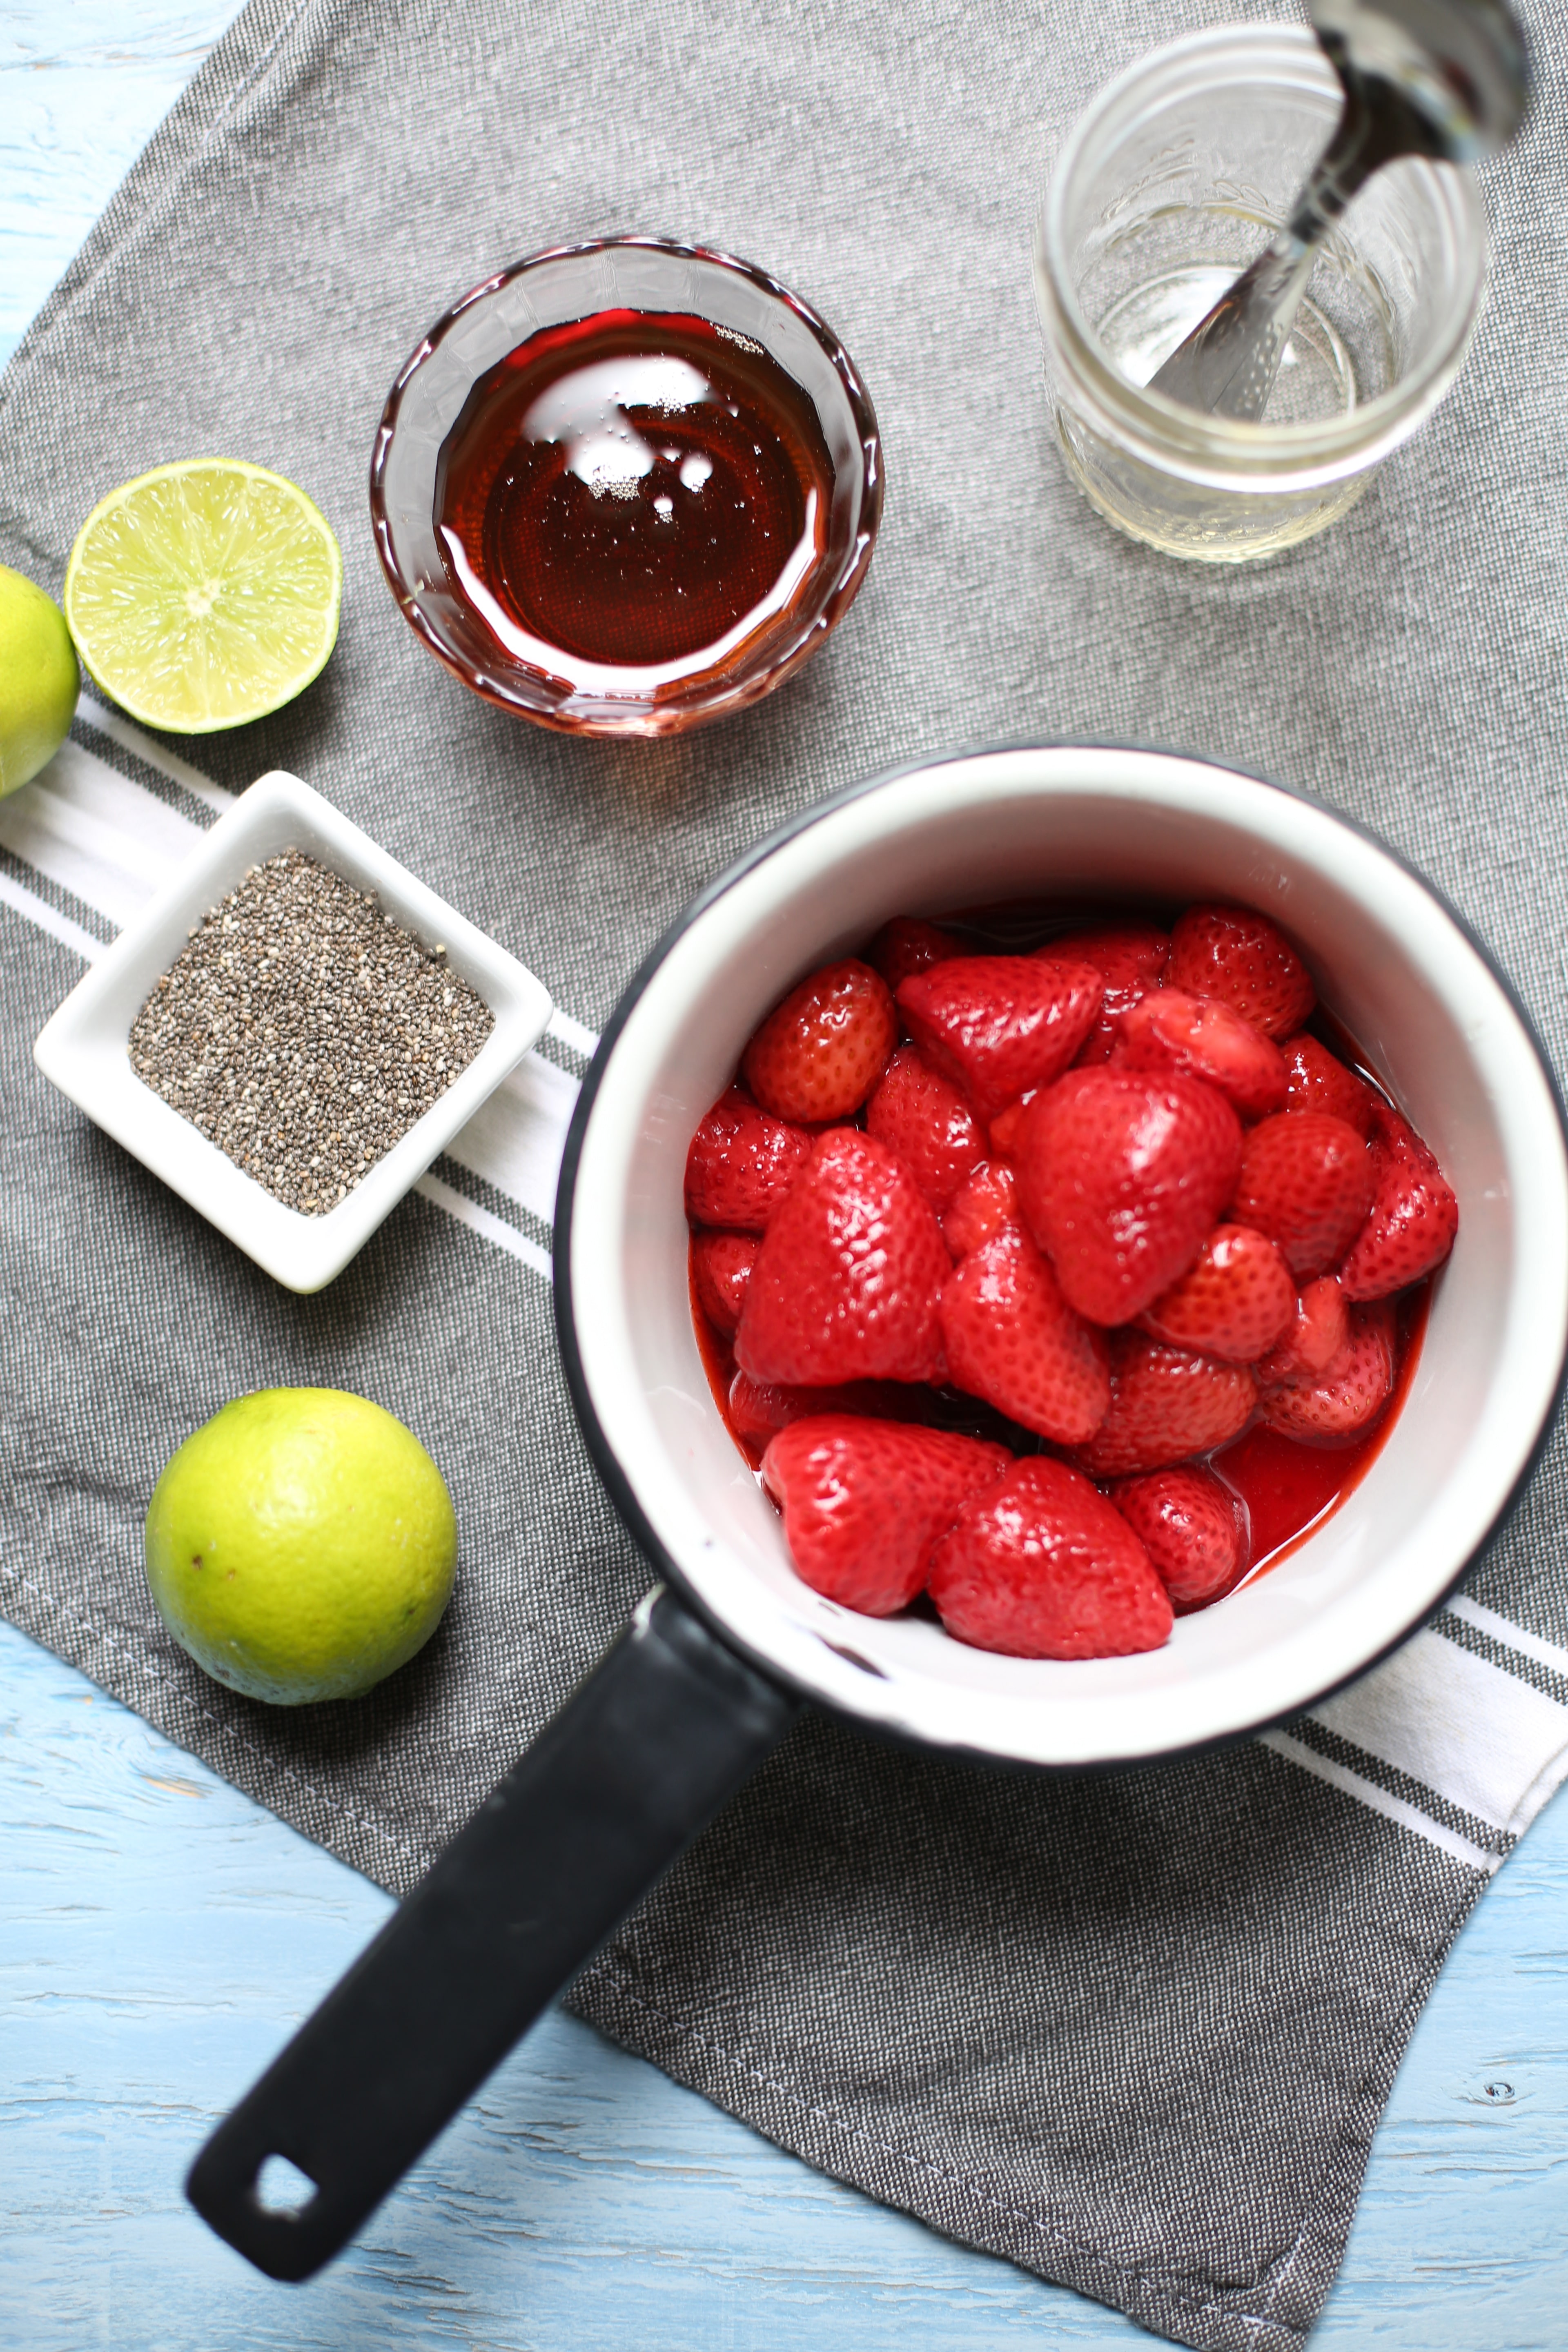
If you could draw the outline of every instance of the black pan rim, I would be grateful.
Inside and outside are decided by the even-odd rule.
[[[1151,756],[1231,774],[1309,807],[1370,844],[1417,884],[1455,926],[1500,987],[1531,1045],[1547,1086],[1568,1157],[1568,1113],[1552,1063],[1510,977],[1466,917],[1416,865],[1371,826],[1304,791],[1233,761],[1152,743],[1116,738],[1028,737],[984,742],[901,763],[837,790],[773,829],[726,868],[688,905],[645,957],[618,999],[584,1078],[564,1147],[556,1198],[552,1244],[553,1307],[560,1357],[575,1417],[595,1470],[623,1523],[656,1572],[715,1635],[758,1671],[844,1727],[904,1751],[999,1771],[1074,1775],[1161,1767],[1188,1756],[1222,1750],[1298,1717],[1371,1672],[1442,1609],[1517,1509],[1555,1428],[1568,1381],[1568,1328],[1563,1334],[1551,1401],[1529,1454],[1486,1529],[1436,1599],[1423,1604],[1390,1642],[1301,1703],[1222,1733],[1151,1752],[1058,1762],[1016,1758],[899,1728],[824,1698],[741,1638],[696,1592],[647,1520],[591,1400],[576,1338],[571,1276],[573,1208],[582,1145],[599,1088],[622,1029],[672,947],[721,897],[808,829],[859,799],[930,770],[1019,753],[1098,751]]]

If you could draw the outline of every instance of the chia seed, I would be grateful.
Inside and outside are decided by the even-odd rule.
[[[480,1049],[495,1024],[490,1008],[444,961],[444,949],[427,950],[369,895],[297,850],[288,850],[256,867],[191,931],[187,946],[147,997],[130,1031],[130,1060],[141,1078],[279,1201],[308,1215],[333,1210],[441,1096]]]

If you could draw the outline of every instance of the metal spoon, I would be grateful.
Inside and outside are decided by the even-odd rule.
[[[1344,89],[1344,106],[1333,138],[1299,196],[1288,223],[1153,375],[1151,388],[1200,411],[1253,422],[1262,418],[1318,247],[1366,181],[1385,163],[1408,154],[1464,163],[1495,153],[1513,136],[1526,109],[1527,70],[1522,33],[1501,0],[1309,0],[1314,29]]]

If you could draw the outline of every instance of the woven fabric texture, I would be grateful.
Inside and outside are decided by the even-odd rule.
[[[976,741],[1070,736],[1152,741],[1269,772],[1374,825],[1452,897],[1513,975],[1561,1069],[1565,1056],[1561,353],[1568,339],[1560,5],[1538,11],[1539,107],[1524,141],[1484,175],[1497,248],[1493,298],[1468,371],[1447,404],[1332,534],[1254,571],[1184,569],[1116,537],[1077,499],[1054,457],[1027,267],[1031,218],[1049,159],[1091,90],[1140,51],[1195,24],[1266,11],[1117,0],[1088,11],[954,0],[789,0],[758,18],[690,0],[655,13],[560,0],[253,0],[143,158],[0,382],[0,557],[58,590],[75,529],[104,489],[167,457],[230,451],[299,479],[338,529],[348,567],[342,641],[321,681],[277,719],[199,747],[206,773],[234,791],[273,765],[299,772],[531,966],[590,1030],[682,903],[775,823],[870,771]],[[1192,2346],[1280,2352],[1303,2341],[1341,2256],[1372,2131],[1412,2021],[1467,1908],[1556,1773],[1552,1748],[1482,1821],[1361,1758],[1382,1810],[1352,1792],[1342,1728],[1095,1780],[1031,1780],[897,1753],[809,1718],[576,1988],[582,2012],[822,2168]],[[287,1296],[45,1087],[30,1041],[82,970],[68,940],[123,919],[106,893],[0,828],[0,1595],[6,1612],[314,1838],[401,1890],[612,1638],[648,1580],[583,1454],[555,1363],[548,1288],[533,1265],[416,1195],[326,1294]],[[681,740],[641,747],[578,742],[521,727],[468,696],[415,643],[381,582],[368,529],[365,469],[384,391],[419,335],[459,290],[543,244],[625,226],[683,233],[758,259],[814,302],[854,352],[885,431],[889,506],[868,585],[832,646],[750,715]],[[156,1467],[221,1402],[249,1386],[332,1383],[375,1396],[419,1431],[458,1498],[463,1569],[447,1622],[416,1664],[359,1706],[269,1713],[206,1683],[161,1630],[140,1573],[140,1525]],[[1558,1443],[1442,1641],[1563,1721],[1568,1475]],[[100,736],[114,773],[197,823],[211,808]]]

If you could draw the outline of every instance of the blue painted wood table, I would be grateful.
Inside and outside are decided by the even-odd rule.
[[[195,2146],[386,1915],[389,1898],[243,1798],[66,1666],[0,1626],[0,2341],[13,2352],[228,2352],[228,2347],[466,2347],[476,2352],[998,2352],[1021,2341],[1100,2347],[1150,2340],[1121,2317],[958,2248],[815,2174],[563,2014],[548,2017],[331,2272],[301,2290],[268,2284],[205,2231],[182,2202],[179,2181]],[[1551,2352],[1568,2344],[1568,1790],[1506,1864],[1461,1940],[1417,2032],[1378,2137],[1349,2258],[1313,2346],[1425,2352]],[[221,0],[0,0],[0,359],[7,354],[135,153],[235,10]]]

